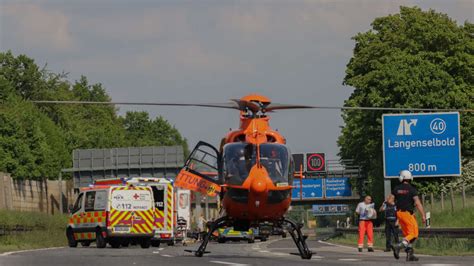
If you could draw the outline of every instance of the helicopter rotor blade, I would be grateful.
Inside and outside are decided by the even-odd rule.
[[[233,99],[229,102],[225,103],[164,103],[142,102],[107,102],[85,101],[80,101],[72,100],[68,101],[48,100],[40,100],[32,101],[33,103],[42,104],[75,104],[98,105],[125,105],[148,106],[167,106],[198,107],[219,108],[239,110],[243,111],[248,109],[255,113],[259,111],[266,112],[272,112],[277,110],[300,109],[317,109],[340,110],[350,110],[373,111],[420,111],[431,112],[435,111],[440,112],[451,112],[449,111],[472,113],[474,109],[437,108],[421,108],[399,107],[374,107],[352,106],[322,106],[300,105],[285,104],[275,103],[271,103],[265,106],[259,105],[258,103],[235,99]]]
[[[271,112],[275,110],[279,110],[294,109],[312,109],[317,108],[316,106],[300,105],[283,104],[275,103],[271,103],[263,109],[267,112]]]
[[[32,101],[33,103],[42,104],[75,104],[98,105],[125,105],[148,106],[182,106],[201,107],[218,108],[233,109],[240,110],[239,104],[234,102],[222,103],[204,103],[200,104],[188,103],[163,103],[141,102],[107,102],[85,101],[67,101],[45,100],[39,100],[37,101]]]
[[[421,108],[399,107],[372,107],[350,106],[321,106],[299,105],[282,104],[276,103],[271,103],[265,109],[266,112],[272,112],[276,110],[299,109],[318,109],[341,110],[351,110],[374,111],[425,111],[430,112],[434,111],[443,112],[455,111],[460,112],[474,112],[474,109],[465,109],[443,108]]]

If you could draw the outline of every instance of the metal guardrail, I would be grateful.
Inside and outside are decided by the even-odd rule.
[[[440,236],[452,238],[474,238],[474,228],[420,228],[419,233],[420,237],[431,237]],[[336,234],[358,234],[358,228],[336,228],[335,231]],[[384,233],[384,227],[374,228],[374,232]]]
[[[30,227],[28,227],[20,225],[9,226],[5,225],[0,225],[0,236],[8,235],[17,233],[28,232],[34,230]]]

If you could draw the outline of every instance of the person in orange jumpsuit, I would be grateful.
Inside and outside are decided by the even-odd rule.
[[[399,259],[399,254],[401,249],[404,248],[407,254],[406,261],[418,261],[418,258],[414,256],[413,243],[418,237],[418,225],[414,213],[414,208],[416,208],[422,216],[423,225],[426,223],[426,218],[424,210],[417,191],[410,183],[413,179],[411,172],[407,170],[400,171],[399,181],[402,182],[393,189],[392,193],[395,197],[397,210],[397,216],[404,238],[398,245],[392,245],[393,254],[396,259]]]
[[[359,216],[359,228],[358,251],[362,252],[364,244],[365,235],[367,235],[368,252],[374,252],[373,245],[373,222],[372,220],[376,218],[376,212],[374,209],[374,202],[373,204],[371,196],[367,195],[364,199],[364,201],[359,203],[356,208],[356,212]]]

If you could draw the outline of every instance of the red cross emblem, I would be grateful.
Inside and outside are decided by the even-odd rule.
[[[133,197],[136,201],[139,197],[140,199],[140,196],[136,193],[135,193]]]

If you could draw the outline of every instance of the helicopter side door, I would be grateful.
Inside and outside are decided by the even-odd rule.
[[[219,180],[219,175],[221,156],[216,148],[206,142],[200,141],[195,147],[187,159],[184,166],[178,174],[175,181],[175,186],[203,193],[212,196],[216,196],[221,190],[220,186],[222,182]]]

